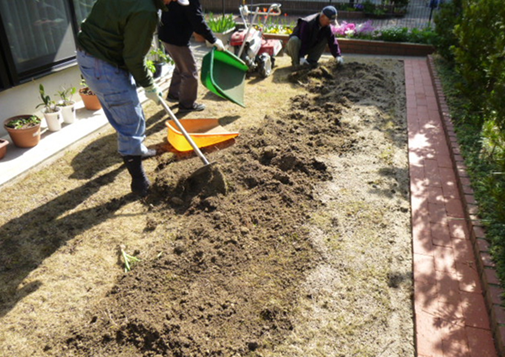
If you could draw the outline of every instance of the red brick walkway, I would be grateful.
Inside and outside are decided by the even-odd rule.
[[[408,129],[409,133],[409,156],[412,215],[415,329],[415,337],[418,357],[498,357],[495,347],[474,253],[456,180],[455,172],[426,59],[407,59],[405,63]]]

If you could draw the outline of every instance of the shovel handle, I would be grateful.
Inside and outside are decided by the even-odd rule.
[[[170,108],[163,98],[160,97],[160,102],[161,104],[182,133],[186,139],[193,148],[196,153],[205,165],[209,165],[210,163],[190,136]]]

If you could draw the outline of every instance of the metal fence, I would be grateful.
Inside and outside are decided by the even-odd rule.
[[[396,17],[376,18],[372,16],[366,16],[363,12],[357,11],[352,12],[339,10],[338,20],[341,24],[344,20],[349,23],[361,24],[370,21],[372,26],[377,29],[395,27],[422,28],[430,25],[432,16],[437,9],[430,9],[430,0],[410,0],[404,16]],[[275,2],[281,4],[281,8],[283,15],[283,21],[288,23],[296,21],[298,17],[307,15],[321,11],[323,7],[331,4],[339,8],[344,8],[347,6],[351,6],[364,2],[361,0],[356,0],[352,2],[309,0],[280,0]],[[201,3],[206,13],[212,12],[216,14],[225,13],[239,14],[239,6],[244,3],[240,0],[202,0]],[[266,2],[259,1],[253,2],[249,1],[245,3],[250,7],[259,3],[263,4]],[[386,3],[386,0],[372,0],[371,3],[381,4]]]

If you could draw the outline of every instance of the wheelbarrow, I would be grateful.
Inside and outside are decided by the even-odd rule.
[[[182,126],[198,148],[202,148],[223,142],[234,138],[238,136],[239,132],[229,132],[219,124],[219,120],[215,118],[206,118],[202,119],[178,119],[180,125]],[[194,148],[187,139],[176,122],[172,119],[165,122],[165,123],[168,128],[168,141],[176,150],[182,152],[194,150]]]
[[[210,91],[219,96],[245,108],[244,101],[244,83],[245,77],[248,67],[242,60],[229,51],[217,51],[214,47],[210,52],[203,57],[201,72],[201,83]]]
[[[178,119],[164,100],[160,98],[160,103],[163,107],[171,119],[165,122],[168,129],[168,133],[167,138],[170,144],[178,151],[182,152],[194,150],[196,154],[200,157],[204,164],[208,165],[208,161],[204,156],[199,149],[205,147],[229,140],[238,136],[239,132],[230,132],[221,126],[218,119]]]

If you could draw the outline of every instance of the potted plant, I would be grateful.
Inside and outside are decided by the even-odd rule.
[[[395,0],[391,3],[393,3],[393,16],[397,17],[401,17],[405,16],[407,12],[407,8],[409,4],[410,0]]]
[[[95,111],[101,109],[102,107],[95,93],[88,87],[86,82],[84,78],[81,77],[81,83],[80,83],[83,88],[79,89],[79,93],[84,103],[85,108],[88,110]]]
[[[172,64],[173,60],[165,53],[161,47],[155,48],[153,46],[149,53],[146,61],[146,65],[153,75],[153,78],[157,78],[161,76],[163,66],[167,64]]]
[[[23,148],[27,148],[36,146],[39,142],[41,133],[40,129],[41,119],[35,115],[26,114],[24,115],[20,115],[6,119],[4,122],[4,128],[9,134],[14,144],[19,147]]]
[[[37,104],[36,108],[43,106],[44,108],[42,112],[44,116],[49,130],[52,131],[59,131],[61,128],[60,116],[61,110],[51,98],[49,95],[46,95],[44,87],[41,83],[39,86],[39,92],[43,103]]]
[[[223,15],[218,17],[214,17],[213,13],[209,13],[209,18],[207,22],[209,27],[218,39],[222,41],[225,46],[229,43],[232,33],[235,29],[237,25],[233,18],[233,14]],[[207,40],[207,46],[211,47],[212,45]]]
[[[75,101],[72,100],[72,96],[76,93],[76,88],[72,87],[68,88],[62,87],[62,90],[57,92],[57,95],[61,98],[57,105],[61,107],[61,111],[64,123],[70,124],[74,122],[76,117],[75,112]]]
[[[6,155],[7,147],[9,143],[9,141],[5,139],[1,139],[0,137],[0,160]]]

